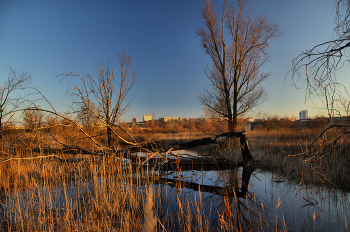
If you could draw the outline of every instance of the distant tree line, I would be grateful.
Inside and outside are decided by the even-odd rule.
[[[288,119],[277,119],[263,120],[259,120],[250,123],[251,127],[249,128],[253,131],[263,131],[270,132],[268,131],[293,130],[309,129],[318,130],[323,130],[329,123],[330,119],[326,117],[318,117],[316,118],[303,121],[299,120],[296,121]]]

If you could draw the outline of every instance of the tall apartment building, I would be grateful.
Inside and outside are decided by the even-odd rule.
[[[143,115],[143,122],[145,122],[149,121],[154,120],[153,115]]]
[[[300,111],[299,116],[299,120],[307,120],[308,118],[308,111],[306,110],[302,110],[304,111]]]

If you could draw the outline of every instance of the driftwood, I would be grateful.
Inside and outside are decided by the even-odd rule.
[[[230,183],[230,189],[217,186],[203,185],[196,183],[177,179],[149,177],[144,178],[151,178],[154,184],[166,184],[173,187],[181,186],[187,188],[197,191],[213,193],[213,194],[232,197],[245,198],[247,195],[250,177],[256,167],[254,159],[249,150],[248,142],[243,130],[242,132],[234,132],[224,133],[210,137],[198,139],[183,143],[175,144],[170,144],[167,148],[162,148],[159,144],[152,142],[144,143],[137,146],[131,146],[122,150],[102,149],[99,151],[92,151],[76,146],[70,146],[59,141],[51,134],[54,139],[63,146],[59,149],[55,149],[50,147],[37,149],[33,152],[44,153],[57,153],[52,155],[24,158],[17,158],[20,159],[54,158],[64,159],[66,161],[72,162],[84,159],[85,158],[73,159],[66,159],[61,156],[62,153],[79,154],[89,154],[93,156],[103,156],[114,155],[121,158],[126,158],[132,161],[132,166],[136,169],[146,165],[153,167],[158,171],[175,172],[179,172],[189,170],[207,171],[212,170],[233,170],[243,166],[242,181],[240,184],[236,183]],[[240,140],[243,162],[237,163],[231,160],[216,158],[212,156],[201,156],[197,157],[186,155],[165,155],[160,152],[167,154],[172,150],[188,149],[218,143],[223,137],[228,138],[239,138]],[[142,151],[151,154],[147,157],[140,157],[135,153]],[[15,159],[11,158],[2,162],[6,162]]]
[[[239,164],[241,165],[234,168],[243,167],[242,177],[238,179],[237,172],[233,172],[229,182],[225,183],[225,187],[213,185],[207,185],[189,181],[183,180],[181,175],[177,177],[170,178],[164,177],[168,175],[168,174],[161,176],[144,176],[140,178],[140,176],[134,177],[133,178],[142,185],[152,184],[161,185],[167,185],[171,187],[193,189],[191,190],[210,193],[217,195],[229,197],[246,198],[248,193],[249,183],[251,176],[255,170],[255,162],[253,162],[248,165],[240,166],[244,163]]]
[[[152,180],[156,184],[165,184],[174,187],[183,187],[198,191],[211,193],[217,195],[226,196],[230,198],[234,197],[239,198],[246,198],[247,196],[250,178],[256,167],[257,161],[256,163],[249,150],[248,142],[244,133],[245,132],[229,132],[207,138],[199,139],[184,143],[178,144],[171,144],[172,149],[187,149],[217,143],[218,139],[222,137],[240,138],[242,156],[243,158],[243,162],[236,163],[233,161],[225,159],[217,159],[214,157],[204,157],[188,159],[168,160],[171,163],[176,165],[176,171],[193,170],[200,170],[204,171],[213,170],[221,170],[236,169],[239,167],[243,167],[241,183],[230,183],[230,187],[225,187],[206,185],[202,185],[198,183],[190,182],[177,179],[163,178],[156,178]],[[169,166],[167,170],[169,171]]]

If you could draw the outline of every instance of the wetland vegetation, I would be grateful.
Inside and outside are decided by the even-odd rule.
[[[233,138],[223,140],[219,143],[196,147],[186,150],[169,150],[169,145],[207,137],[217,134],[219,130],[207,131],[193,130],[189,132],[185,126],[181,132],[161,133],[146,129],[130,129],[129,135],[135,137],[142,145],[138,147],[138,154],[133,150],[126,150],[126,145],[121,141],[114,141],[114,151],[101,150],[74,126],[61,124],[54,127],[31,130],[4,129],[1,142],[0,185],[0,210],[1,230],[8,231],[16,230],[23,231],[155,231],[310,231],[347,231],[347,216],[350,212],[349,185],[349,163],[348,144],[310,165],[308,160],[316,145],[313,143],[319,134],[319,130],[304,128],[296,130],[253,131],[246,132],[254,162],[241,166],[242,158],[239,139]],[[195,162],[198,157],[208,157],[233,162],[229,168],[182,168],[181,160],[191,160]],[[104,130],[90,128],[90,134],[101,144],[108,144]],[[127,132],[118,130],[119,134]]]
[[[339,10],[342,1],[337,1],[336,12],[338,39],[318,45],[295,58],[291,72],[293,85],[302,78],[301,69],[306,68],[306,93],[325,98],[328,117],[304,121],[268,120],[252,125],[253,131],[244,132],[245,122],[241,117],[265,101],[267,96],[261,85],[271,74],[262,71],[269,58],[267,53],[269,44],[272,40],[280,38],[281,34],[278,24],[270,23],[265,16],[252,17],[246,9],[247,1],[239,0],[236,5],[224,5],[221,18],[215,12],[213,3],[207,0],[202,13],[205,25],[197,30],[202,48],[212,61],[206,68],[205,73],[211,84],[198,98],[206,108],[206,118],[163,122],[151,120],[140,126],[121,123],[121,117],[129,108],[132,102],[128,97],[131,89],[138,81],[132,67],[132,58],[122,53],[116,63],[121,74],[119,79],[113,62],[107,58],[96,65],[96,74],[81,75],[68,71],[58,76],[72,84],[67,93],[72,101],[68,111],[60,114],[37,88],[29,85],[30,74],[9,68],[8,78],[0,90],[0,230],[5,231],[348,231],[348,218],[350,214],[349,147],[349,95],[345,87],[335,79],[335,71],[342,66],[342,50],[349,47],[349,1],[345,1],[345,19]],[[347,117],[342,117],[339,103],[343,106]],[[48,107],[40,108],[38,102],[42,102]],[[18,128],[20,122],[25,128]]]

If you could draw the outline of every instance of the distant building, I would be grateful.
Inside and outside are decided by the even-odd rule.
[[[138,119],[137,118],[133,118],[132,121],[132,123],[138,123]]]
[[[143,118],[144,123],[145,122],[154,120],[153,115],[144,115]]]
[[[159,118],[159,121],[163,122],[167,122],[175,120],[184,120],[184,118],[176,117],[161,117],[163,118]]]
[[[279,119],[281,120],[286,120],[295,121],[295,117],[293,116],[291,117],[283,117]]]
[[[304,111],[300,111],[299,116],[299,120],[307,120],[308,118],[308,111],[306,110],[302,110]]]

